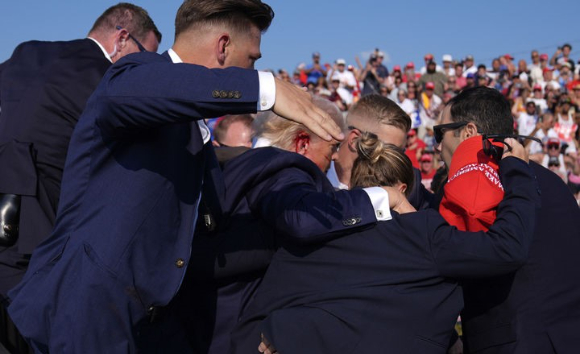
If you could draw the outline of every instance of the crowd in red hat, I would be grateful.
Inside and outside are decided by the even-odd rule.
[[[558,139],[561,157],[557,172],[576,192],[580,191],[580,165],[578,161],[580,109],[580,63],[572,59],[572,45],[564,44],[551,54],[532,50],[529,56],[517,58],[510,53],[498,55],[489,62],[481,62],[469,54],[459,58],[447,53],[443,54],[440,63],[432,52],[424,55],[424,65],[420,69],[412,60],[403,65],[395,63],[389,71],[384,60],[385,54],[377,49],[369,57],[364,65],[356,56],[350,64],[344,59],[331,60],[325,66],[327,70],[326,76],[318,78],[316,83],[308,82],[308,78],[302,71],[304,64],[295,70],[293,78],[286,76],[288,80],[307,87],[314,94],[327,97],[345,111],[363,95],[375,93],[389,97],[403,108],[410,115],[417,140],[424,143],[424,147],[413,153],[415,165],[421,165],[421,155],[425,150],[433,159],[434,141],[431,130],[445,104],[460,91],[466,88],[484,85],[498,90],[506,96],[511,104],[515,130],[521,134],[534,135],[543,140],[544,144],[529,144],[531,159],[548,166],[549,160],[548,139]],[[354,79],[349,86],[345,84],[345,76]],[[346,68],[347,75],[342,72],[342,67]]]

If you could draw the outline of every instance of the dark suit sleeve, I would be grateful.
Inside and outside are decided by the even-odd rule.
[[[489,277],[508,273],[516,270],[526,261],[531,243],[535,224],[536,211],[540,204],[540,192],[534,175],[529,165],[516,158],[510,157],[501,161],[500,166],[501,179],[505,189],[505,195],[503,201],[499,204],[497,217],[494,223],[487,232],[465,232],[448,225],[438,214],[432,211],[428,218],[428,230],[435,230],[431,236],[431,251],[442,276],[460,278]]]
[[[262,219],[276,229],[289,237],[290,242],[301,244],[321,242],[337,237],[343,232],[352,228],[375,223],[374,209],[367,194],[363,190],[341,191],[335,191],[328,182],[328,188],[324,188],[307,173],[298,168],[292,167],[283,170],[251,190],[247,195],[249,206],[253,213],[259,214]]]
[[[95,100],[102,112],[97,119],[97,123],[105,135],[112,137],[135,133],[136,130],[153,128],[169,124],[198,120],[207,117],[215,117],[227,114],[256,113],[259,94],[259,80],[257,71],[233,67],[225,69],[209,69],[205,67],[191,64],[174,64],[165,57],[152,53],[140,53],[123,58],[109,70],[103,79],[99,96]]]
[[[414,180],[413,187],[410,194],[407,198],[409,202],[416,210],[420,210],[428,208],[432,201],[434,197],[433,193],[429,192],[422,183],[422,179],[420,170],[416,168],[413,168],[414,174]]]

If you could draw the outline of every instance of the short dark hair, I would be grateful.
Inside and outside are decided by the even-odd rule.
[[[157,38],[158,42],[161,42],[162,36],[158,29],[146,10],[139,6],[129,3],[120,3],[107,9],[95,22],[89,33],[97,32],[101,32],[105,33],[117,30],[116,27],[119,26],[127,30],[134,37],[141,41],[145,40],[146,35],[152,30]]]
[[[249,24],[255,24],[261,32],[265,32],[269,27],[274,17],[274,12],[270,6],[258,0],[185,0],[178,10],[175,21],[175,33],[176,39],[179,34],[201,24],[216,24],[225,25],[236,31],[243,33],[247,32],[250,28]]]
[[[450,117],[453,122],[472,122],[477,126],[480,133],[491,134],[513,134],[513,120],[511,112],[511,105],[505,96],[495,89],[482,86],[465,89],[447,103],[450,108]]]
[[[568,43],[565,43],[562,47],[562,48],[567,47],[571,50],[572,50],[572,46]]]

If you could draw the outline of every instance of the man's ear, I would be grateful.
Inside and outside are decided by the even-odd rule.
[[[295,152],[301,154],[301,155],[305,155],[309,149],[310,145],[310,139],[311,141],[310,135],[305,132],[300,132],[297,136],[295,140]]]
[[[116,44],[118,49],[118,52],[120,52],[124,49],[128,42],[130,38],[129,37],[129,32],[125,29],[123,28],[116,33],[114,41],[114,44]]]
[[[360,133],[357,129],[353,129],[349,131],[349,133],[346,138],[347,140],[348,148],[351,152],[356,153],[356,139],[360,137]]]
[[[127,44],[127,42],[129,39],[129,32],[125,29],[120,29],[111,37],[109,39],[104,45],[105,48],[108,52],[109,56],[114,62],[119,59],[118,55],[121,53]]]
[[[407,184],[406,183],[402,183],[398,185],[397,188],[401,193],[405,194],[405,192],[407,188]]]
[[[220,65],[224,66],[227,55],[226,50],[226,48],[229,46],[231,39],[229,35],[230,34],[224,33],[219,36],[216,51],[216,57]]]
[[[463,131],[463,132],[465,139],[471,138],[472,137],[478,135],[478,131],[477,126],[473,123],[471,122],[466,125],[464,130]]]

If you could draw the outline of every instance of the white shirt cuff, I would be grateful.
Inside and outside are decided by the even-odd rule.
[[[375,211],[375,215],[378,221],[382,221],[391,220],[392,216],[390,212],[389,197],[388,192],[382,188],[378,187],[370,187],[363,189],[369,197]]]
[[[259,79],[259,98],[257,112],[270,110],[273,106],[275,102],[276,92],[276,86],[273,74],[269,72],[264,72],[258,71]]]

